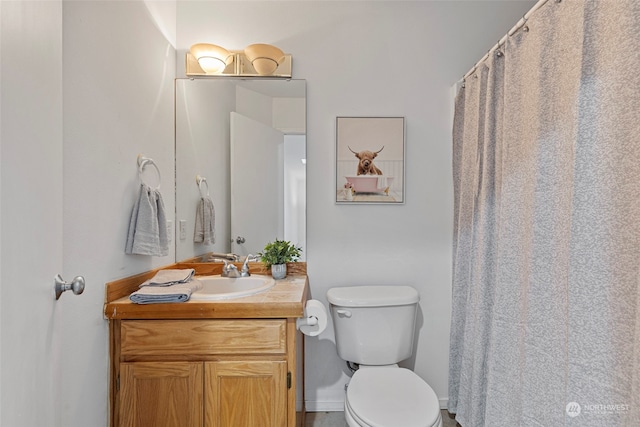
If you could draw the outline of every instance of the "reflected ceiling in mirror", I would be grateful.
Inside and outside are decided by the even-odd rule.
[[[176,175],[176,262],[211,253],[235,253],[241,256],[259,253],[268,242],[277,238],[288,240],[306,249],[306,82],[302,80],[245,80],[221,79],[176,79],[176,139],[175,143]],[[200,234],[210,223],[213,228],[214,243],[197,241]],[[209,197],[213,205],[213,217],[209,213],[200,201]],[[197,186],[196,175],[206,179],[206,185]]]

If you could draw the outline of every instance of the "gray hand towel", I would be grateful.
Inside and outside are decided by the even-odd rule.
[[[153,189],[142,182],[139,195],[132,211],[125,250],[126,254],[136,254],[158,256],[164,256],[168,255],[168,246],[167,225],[163,202],[161,194],[158,189]]]
[[[132,293],[129,298],[133,303],[140,304],[167,303],[174,303],[188,301],[190,298],[192,293],[202,288],[202,283],[197,280],[191,280],[190,282],[184,283],[180,283],[169,286],[142,286],[139,290]]]
[[[182,283],[187,283],[191,281],[195,271],[194,269],[167,269],[158,271],[154,276],[141,284],[140,288],[147,286],[169,286]]]
[[[210,197],[206,196],[201,198],[197,207],[194,232],[194,243],[214,244],[215,240],[215,211],[213,203]]]

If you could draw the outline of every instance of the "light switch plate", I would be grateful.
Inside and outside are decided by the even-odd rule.
[[[187,221],[185,220],[181,220],[180,219],[179,224],[180,239],[185,241],[186,237],[186,225]]]

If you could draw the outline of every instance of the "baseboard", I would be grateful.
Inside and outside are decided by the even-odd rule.
[[[440,398],[439,400],[440,408],[443,409],[447,409],[448,407],[448,398]]]
[[[337,412],[344,411],[344,401],[335,401],[331,402],[323,401],[309,401],[305,402],[305,408],[307,412]]]

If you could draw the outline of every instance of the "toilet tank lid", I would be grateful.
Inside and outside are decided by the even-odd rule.
[[[358,286],[330,288],[327,293],[327,298],[330,303],[337,306],[348,307],[369,307],[392,306],[412,304],[419,302],[419,294],[413,287],[400,285],[390,285],[388,286]]]

